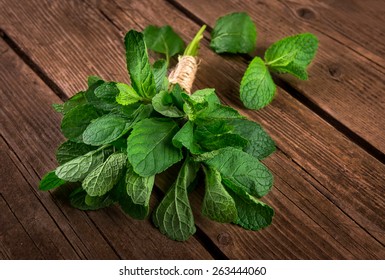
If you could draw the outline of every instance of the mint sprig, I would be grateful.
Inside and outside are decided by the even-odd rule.
[[[206,25],[202,27],[183,52],[184,41],[168,26],[160,27],[148,26],[143,33],[131,29],[125,36],[126,60],[131,84],[103,80],[92,75],[87,80],[88,88],[76,94],[63,104],[54,104],[55,110],[63,115],[61,130],[67,141],[59,146],[56,156],[59,166],[45,175],[40,182],[39,189],[46,191],[72,182],[76,185],[69,197],[72,206],[82,210],[95,210],[118,203],[125,213],[136,219],[145,219],[151,211],[149,203],[156,175],[179,163],[180,169],[175,181],[169,187],[164,197],[152,213],[153,224],[169,238],[181,241],[186,240],[196,232],[193,212],[189,200],[189,192],[194,189],[197,174],[205,174],[205,192],[201,210],[204,216],[222,223],[234,223],[251,230],[258,230],[268,226],[272,221],[274,210],[258,199],[269,193],[273,185],[273,176],[266,166],[259,161],[275,151],[274,141],[259,124],[248,120],[232,107],[222,104],[213,88],[201,89],[189,94],[196,69],[188,71],[182,67],[196,67],[196,58]],[[252,60],[241,82],[241,98],[247,107],[259,109],[271,102],[276,88],[269,71],[291,73],[301,78],[305,77],[306,69],[315,53],[315,38],[308,33],[285,39],[272,45],[265,54],[265,61],[258,57]],[[255,48],[256,28],[246,13],[235,13],[218,20],[213,32],[212,48],[219,52],[247,53]],[[169,58],[181,52],[180,63],[168,77]],[[146,48],[165,55],[165,60],[161,59],[151,64]],[[187,75],[188,87],[184,86],[185,78],[180,80],[178,75]]]
[[[263,108],[272,102],[276,91],[276,86],[271,76],[270,71],[278,73],[289,73],[302,80],[308,80],[307,68],[315,56],[318,46],[318,40],[316,36],[310,33],[304,33],[281,39],[270,46],[266,51],[263,59],[257,56],[253,58],[245,72],[240,85],[240,99],[247,108],[258,110]],[[256,35],[256,28],[250,17],[245,13],[232,13],[218,19],[211,35],[211,46],[216,53],[249,53],[255,49]],[[239,26],[246,26],[243,29]]]

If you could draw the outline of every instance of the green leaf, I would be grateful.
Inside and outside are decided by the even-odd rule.
[[[90,75],[92,76],[88,76],[87,81],[88,86],[89,88],[92,87],[97,86],[104,82],[103,79],[97,76]]]
[[[83,134],[83,139],[84,143],[89,145],[98,146],[108,144],[118,139],[128,132],[131,127],[132,121],[128,121],[127,119],[114,115],[105,115],[98,118],[91,123],[86,129]]]
[[[179,108],[175,105],[171,94],[166,91],[161,91],[152,98],[152,104],[155,110],[161,114],[165,116],[175,118],[182,117],[185,115],[183,111],[179,110]]]
[[[153,73],[149,61],[146,44],[145,43],[143,34],[134,30],[131,30],[126,34],[125,39],[126,54],[127,68],[130,75],[131,81],[132,86],[137,93],[142,97],[146,98],[150,98],[155,95],[155,82]]]
[[[162,27],[158,27],[156,26],[150,25],[143,31],[147,47],[152,50],[159,53],[165,54],[168,61],[170,56],[171,57],[182,52],[186,46],[183,41],[179,36],[179,35],[175,33],[171,27],[167,25]]]
[[[53,189],[62,185],[66,183],[66,181],[59,178],[55,175],[55,170],[53,171],[51,171],[44,175],[44,176],[41,180],[39,186],[39,190],[46,191]]]
[[[67,100],[63,105],[63,113],[65,114],[77,106],[82,105],[87,103],[87,101],[86,99],[83,91],[79,92]]]
[[[271,154],[275,151],[275,143],[271,138],[260,125],[254,122],[244,119],[235,119],[229,121],[229,125],[233,127],[232,131],[237,134],[248,140],[246,147],[242,150],[247,153],[257,158],[257,159],[261,159],[265,158]]]
[[[95,100],[93,104],[98,108],[103,109],[101,110],[111,111],[120,107],[120,105],[116,102],[116,98],[119,92],[119,90],[117,87],[115,82],[108,82],[102,84],[95,89],[94,93],[95,95],[99,100]]]
[[[142,99],[135,90],[131,87],[123,83],[117,83],[116,86],[119,92],[116,98],[117,103],[121,104],[122,105],[127,105],[135,103],[141,101]]]
[[[167,63],[165,60],[161,59],[162,60],[157,60],[153,65],[153,70],[156,87],[156,92],[159,92],[163,90],[167,90],[168,85],[167,72]]]
[[[135,173],[132,168],[128,168],[126,173],[125,180],[125,193],[123,197],[125,198],[123,204],[127,205],[124,207],[130,215],[134,218],[138,219],[142,219],[146,218],[149,212],[149,203],[151,195],[152,190],[154,185],[155,176],[142,177]],[[127,196],[130,198],[125,197]]]
[[[204,168],[205,176],[205,194],[202,205],[202,214],[208,217],[213,220],[223,223],[228,223],[237,221],[237,211],[235,203],[232,197],[228,193],[222,184],[221,179],[220,173],[216,170],[212,168]]]
[[[88,104],[83,104],[73,108],[64,115],[61,125],[61,129],[65,137],[74,142],[78,142],[78,143],[83,141],[83,132],[91,122],[93,120],[99,117],[99,113],[92,105]]]
[[[87,102],[92,105],[96,108],[100,110],[110,110],[115,106],[112,106],[112,104],[106,102],[100,98],[97,97],[95,92],[98,87],[99,87],[106,83],[101,79],[100,78],[92,81],[87,84],[89,84],[88,89],[84,92],[84,96]]]
[[[276,87],[268,70],[261,58],[255,57],[251,62],[245,72],[241,82],[240,89],[240,97],[244,105],[248,108],[257,110],[262,108],[269,104],[273,99],[276,89]]]
[[[259,230],[268,226],[271,224],[274,215],[274,211],[271,207],[248,194],[242,191],[238,190],[236,191],[232,188],[228,188],[228,192],[231,196],[235,202],[236,207],[238,215],[238,219],[234,222],[246,229],[253,230]]]
[[[124,168],[126,164],[127,158],[124,153],[115,153],[109,156],[105,162],[99,165],[86,176],[82,184],[83,189],[91,196],[101,196],[103,195],[113,188],[113,187],[119,180],[122,174]]]
[[[103,208],[108,207],[114,204],[115,201],[110,192],[102,196],[98,196],[92,197],[90,196],[79,186],[72,191],[69,197],[70,203],[72,207],[79,209],[83,211],[96,210]]]
[[[265,53],[265,60],[270,69],[279,73],[290,73],[305,81],[308,77],[306,69],[313,59],[316,53],[318,46],[318,40],[316,36],[310,33],[305,33],[287,37],[278,41],[269,47]]]
[[[254,50],[256,45],[257,33],[256,27],[250,17],[246,13],[243,12],[239,13],[234,13],[221,17],[217,20],[213,30],[211,34],[211,40],[210,47],[217,53],[248,53]]]
[[[151,119],[145,119],[134,125],[133,130],[128,138],[128,147],[127,152],[129,161],[133,167],[134,171],[141,176],[146,177],[154,175],[163,171],[182,159],[182,155],[181,150],[172,145],[172,139],[179,129],[177,124],[173,121],[169,119],[149,118]]]
[[[186,147],[192,154],[200,154],[204,152],[202,148],[198,146],[194,140],[194,125],[191,121],[187,121],[184,125],[175,135],[172,140],[173,145],[178,148]]]
[[[227,147],[234,147],[242,149],[248,144],[248,141],[239,135],[232,133],[231,129],[232,127],[227,125],[227,122],[219,120],[213,120],[208,120],[204,123],[197,125],[197,126],[194,132],[194,139],[198,146],[202,148],[207,151],[211,151],[216,150]]]
[[[139,220],[145,219],[148,214],[148,209],[146,209],[143,205],[135,204],[132,200],[132,198],[128,195],[127,190],[126,178],[127,174],[125,173],[130,172],[126,170],[125,172],[119,181],[113,189],[112,191],[121,208],[124,212],[130,216],[135,219],[141,219]]]
[[[187,188],[193,181],[200,166],[187,158],[184,163],[179,173],[175,183],[170,187],[165,196],[153,214],[153,219],[155,226],[159,228],[160,231],[168,237],[174,240],[181,241],[187,240],[190,236],[194,234],[196,230],[194,223],[194,218],[189,201]]]
[[[127,191],[128,195],[132,198],[132,201],[136,204],[144,205],[148,208],[151,192],[154,185],[155,176],[144,177],[140,176],[134,172],[132,168],[127,169],[126,179]]]
[[[59,113],[64,114],[64,104],[52,104],[53,109],[57,112]]]
[[[61,179],[65,180],[69,182],[75,182],[83,180],[89,172],[90,172],[104,161],[104,155],[103,150],[99,149],[89,152],[82,156],[80,156],[69,161],[60,166],[56,169],[55,174]]]
[[[252,195],[261,197],[267,194],[270,190],[273,184],[273,177],[270,171],[260,162],[254,157],[240,150],[230,147],[216,151],[218,152],[211,158],[206,160],[205,163],[211,167],[217,169],[221,174],[223,180],[227,185],[231,184],[239,188]]]
[[[191,96],[193,96],[193,98],[202,98],[206,101],[207,101],[209,105],[212,104],[221,104],[220,100],[216,94],[215,93],[215,89],[213,88],[206,88],[204,89],[198,90],[194,92]]]
[[[68,140],[60,145],[57,150],[56,153],[56,158],[59,165],[63,165],[65,163],[69,161],[85,154],[91,151],[96,149],[96,147],[84,144],[85,143],[78,143]]]

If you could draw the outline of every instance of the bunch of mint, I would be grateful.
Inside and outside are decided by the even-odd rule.
[[[273,175],[260,161],[275,151],[274,142],[259,124],[248,120],[231,107],[223,105],[213,89],[207,88],[188,94],[179,84],[170,84],[167,75],[171,57],[183,52],[185,46],[183,40],[168,26],[161,27],[149,26],[142,33],[132,30],[125,35],[126,59],[131,85],[103,80],[94,76],[88,77],[88,89],[78,93],[62,104],[54,104],[55,110],[63,114],[61,126],[62,133],[68,140],[59,146],[56,155],[59,166],[42,178],[39,189],[47,191],[71,182],[75,185],[69,197],[72,206],[82,210],[95,210],[118,203],[124,212],[136,219],[144,219],[150,214],[149,202],[156,175],[180,162],[180,169],[175,181],[168,189],[163,199],[152,214],[154,224],[164,234],[173,240],[186,240],[195,233],[194,219],[188,196],[196,185],[197,173],[201,169],[205,177],[205,193],[202,205],[202,213],[211,219],[223,223],[234,223],[251,230],[258,230],[271,224],[274,213],[272,208],[258,199],[270,192],[273,182]],[[245,99],[248,107],[262,107],[260,100],[267,100],[265,88],[257,83],[268,84],[267,71],[260,73],[255,70],[268,66],[274,70],[304,75],[299,69],[305,64],[300,48],[289,38],[275,44],[266,53],[266,64],[257,58],[252,61],[241,83],[241,96],[259,96]],[[226,38],[226,32],[245,26],[250,27],[250,21],[245,25],[239,25],[246,15],[237,13],[242,16],[234,23],[234,14],[220,19],[213,32],[212,47],[227,52],[249,52],[255,45],[256,31],[241,39],[247,42],[239,45],[238,37]],[[185,49],[183,56],[196,56],[205,25]],[[150,64],[147,48],[165,55],[165,60],[161,59]]]

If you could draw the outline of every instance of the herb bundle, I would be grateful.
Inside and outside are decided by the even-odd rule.
[[[168,189],[163,199],[152,214],[154,224],[164,234],[173,240],[186,240],[195,233],[194,218],[187,194],[195,188],[198,170],[202,170],[205,177],[205,192],[201,210],[203,214],[213,220],[223,223],[234,223],[251,230],[259,230],[271,224],[274,213],[272,208],[259,200],[271,190],[273,183],[273,175],[260,161],[275,151],[274,142],[259,124],[248,120],[234,109],[221,103],[212,87],[190,93],[196,70],[199,42],[203,37],[204,25],[186,48],[182,39],[168,26],[160,27],[148,26],[143,33],[132,30],[125,35],[126,61],[131,84],[107,81],[95,76],[88,77],[88,89],[78,93],[62,104],[54,104],[55,110],[63,114],[61,126],[62,133],[68,140],[59,146],[56,155],[59,166],[42,178],[39,189],[47,191],[73,181],[76,185],[69,197],[72,206],[82,210],[95,210],[118,203],[124,212],[136,219],[144,219],[150,214],[149,203],[156,175],[180,162],[180,169],[175,181]],[[269,72],[290,73],[302,79],[307,78],[306,68],[316,52],[317,40],[312,34],[302,34],[286,38],[272,45],[266,52],[264,61],[257,56],[252,60],[240,84],[240,96],[246,107],[256,109],[262,108],[272,101],[275,91],[275,86]],[[211,47],[218,53],[248,53],[255,48],[257,34],[255,26],[246,13],[234,13],[219,19],[212,33]],[[165,59],[161,59],[150,64],[147,48],[165,55]],[[177,65],[168,76],[168,69],[171,57],[183,52]]]

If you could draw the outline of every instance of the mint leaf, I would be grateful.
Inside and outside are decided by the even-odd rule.
[[[130,216],[135,219],[141,219],[139,220],[145,219],[148,214],[148,209],[142,205],[136,204],[132,201],[132,198],[128,195],[127,190],[127,185],[125,179],[127,175],[128,174],[124,174],[119,181],[112,191],[120,206],[123,211]],[[125,172],[131,172],[126,170]]]
[[[79,186],[74,189],[71,193],[69,197],[71,206],[80,210],[86,211],[91,210],[96,210],[107,207],[113,205],[115,201],[113,197],[112,198],[111,193],[108,193],[102,196],[91,197]]]
[[[102,78],[92,75],[94,76],[88,76],[87,80],[87,84],[89,88],[100,85],[100,84],[104,82]]]
[[[221,17],[217,20],[213,30],[211,34],[211,40],[210,47],[217,53],[246,53],[250,52],[254,50],[256,45],[257,33],[256,26],[248,15],[243,12],[238,13],[234,13]]]
[[[231,196],[235,202],[236,208],[237,209],[238,217],[235,223],[241,226],[246,229],[253,230],[259,230],[268,226],[271,224],[274,214],[274,210],[269,206],[248,194],[241,191],[241,194],[237,193],[241,190],[234,191],[233,188],[228,188],[228,192]]]
[[[116,102],[122,105],[127,105],[135,103],[142,100],[142,99],[135,90],[131,87],[123,83],[117,83],[116,86],[118,90],[118,94],[116,97]]]
[[[159,27],[151,25],[146,27],[144,31],[143,31],[147,47],[152,50],[159,53],[165,54],[168,62],[170,57],[171,57],[184,51],[185,45],[182,39],[175,33],[171,27],[167,25],[162,27]]]
[[[160,92],[162,90],[167,90],[168,85],[167,72],[167,63],[165,60],[161,59],[162,60],[157,60],[153,65],[153,70],[156,87],[156,92]]]
[[[243,103],[247,108],[256,110],[264,107],[270,103],[273,99],[276,89],[276,87],[268,70],[261,58],[255,57],[251,62],[245,72],[241,82],[240,89],[240,97]]]
[[[44,176],[41,180],[39,186],[39,190],[46,191],[50,190],[65,184],[67,182],[57,177],[54,170],[47,173]]]
[[[161,114],[165,116],[175,118],[182,117],[185,115],[183,111],[179,110],[175,105],[173,101],[172,95],[166,91],[161,91],[152,98],[152,104],[155,110]]]
[[[261,197],[267,194],[270,190],[273,184],[273,177],[269,170],[260,162],[254,157],[240,150],[230,147],[218,150],[211,158],[204,160],[206,164],[213,168],[217,169],[221,174],[224,183],[233,185],[252,195]]]
[[[142,177],[135,173],[132,168],[128,168],[125,178],[126,188],[126,193],[130,198],[136,213],[135,218],[143,219],[148,216],[149,210],[149,203],[151,194],[154,184],[155,176]],[[143,208],[139,211],[136,211],[141,208]]]
[[[144,119],[133,126],[133,130],[128,138],[128,147],[127,152],[129,161],[133,167],[134,171],[141,176],[146,177],[154,175],[161,172],[182,159],[182,155],[181,150],[172,145],[172,139],[179,129],[177,124],[173,121],[168,119],[152,118],[148,119]]]
[[[187,188],[193,181],[200,166],[187,158],[182,167],[174,184],[170,187],[165,196],[153,214],[153,220],[156,227],[158,227],[161,232],[173,240],[182,241],[187,240],[190,236],[194,234],[196,230],[193,215],[189,201],[188,196]]]
[[[205,88],[207,89],[203,89],[195,91],[191,96],[195,97],[196,98],[202,98],[206,101],[207,101],[209,105],[212,104],[221,104],[220,100],[215,93],[215,89],[213,88]]]
[[[148,56],[146,44],[145,43],[143,34],[134,30],[131,30],[126,34],[125,39],[126,54],[127,68],[130,75],[131,81],[132,86],[138,95],[145,98],[150,98],[155,95],[155,82]]]
[[[74,142],[83,142],[83,137],[82,135],[84,131],[93,119],[99,118],[99,114],[97,110],[92,105],[88,104],[83,104],[75,107],[66,113],[63,118],[61,125],[61,129],[65,137]]]
[[[84,144],[85,143],[78,143],[68,140],[60,145],[57,150],[56,153],[56,159],[60,166],[61,165],[69,161],[85,154],[91,151],[96,149],[96,147]]]
[[[194,125],[191,121],[187,121],[184,125],[175,135],[172,140],[173,145],[178,148],[186,147],[192,154],[199,154],[205,152],[202,148],[198,146],[194,140]]]
[[[265,158],[271,154],[275,151],[275,143],[259,124],[245,119],[234,119],[229,121],[229,125],[233,127],[232,131],[237,134],[238,134],[248,141],[246,147],[242,150],[258,159],[262,159]]]
[[[101,117],[94,120],[86,129],[83,134],[83,142],[90,145],[97,146],[108,144],[118,139],[128,132],[131,127],[131,122],[124,118],[114,115],[105,115]]]
[[[219,172],[212,168],[204,168],[205,176],[205,194],[202,205],[202,214],[208,217],[213,220],[223,223],[235,222],[237,218],[237,211],[234,200],[228,193],[222,184],[221,180],[221,176]]]
[[[65,114],[77,106],[82,105],[87,103],[87,101],[86,99],[83,91],[81,91],[76,94],[68,99],[63,105],[63,113]]]
[[[63,114],[64,112],[64,104],[52,104],[53,109],[57,112]]]
[[[313,59],[316,53],[318,46],[318,40],[316,36],[310,33],[305,33],[287,37],[278,41],[269,47],[265,53],[265,60],[270,69],[279,73],[290,73],[302,80],[306,80],[308,77],[306,69]]]
[[[127,156],[123,153],[115,153],[110,155],[105,162],[99,165],[86,176],[82,184],[83,189],[91,196],[101,196],[103,195],[113,188],[113,187],[119,180],[121,176],[127,160]]]
[[[98,149],[90,152],[82,156],[80,156],[67,162],[60,166],[56,169],[55,174],[61,179],[65,180],[69,182],[75,182],[83,180],[87,175],[90,172],[104,161],[104,155],[103,150]]]
[[[245,147],[249,142],[238,134],[231,133],[231,126],[228,126],[225,121],[209,120],[204,123],[197,125],[197,126],[194,132],[194,139],[199,147],[202,147],[204,150],[209,151],[215,150],[227,147],[236,147],[241,149]]]

